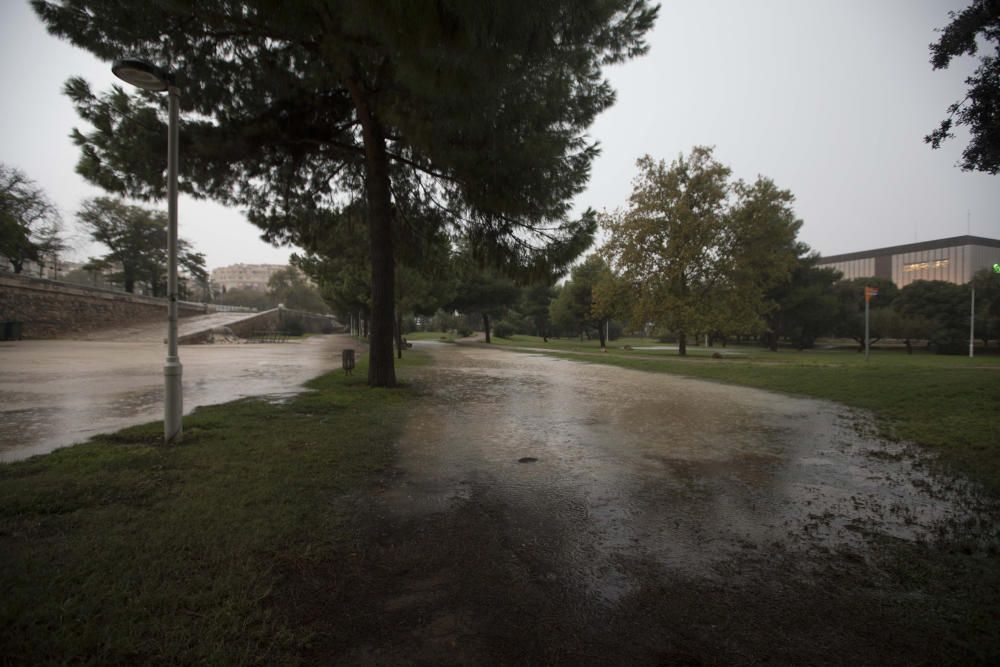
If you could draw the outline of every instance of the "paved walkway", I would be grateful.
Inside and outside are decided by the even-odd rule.
[[[318,617],[350,641],[324,656],[337,664],[651,664],[938,664],[950,657],[940,639],[955,630],[947,624],[971,608],[989,614],[998,595],[966,560],[953,559],[936,546],[953,528],[977,555],[989,552],[974,541],[996,528],[994,509],[981,509],[959,481],[933,477],[905,447],[871,438],[864,416],[836,404],[691,379],[469,345],[414,342],[435,357],[412,381],[422,395],[399,440],[397,463],[373,495],[359,499],[357,538],[319,574],[305,577],[310,622]],[[936,581],[947,582],[948,590],[926,591]],[[913,572],[932,573],[914,584]]]

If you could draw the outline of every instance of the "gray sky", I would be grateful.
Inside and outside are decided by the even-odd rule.
[[[646,153],[669,161],[697,144],[715,145],[717,157],[747,181],[764,174],[797,195],[796,211],[805,222],[800,237],[824,255],[967,233],[967,211],[972,234],[1000,238],[1000,177],[963,172],[955,166],[966,140],[962,135],[936,152],[921,140],[943,117],[947,106],[964,95],[964,79],[975,67],[972,59],[954,63],[948,71],[931,71],[927,46],[947,21],[947,12],[965,7],[965,0],[665,0],[648,55],[608,71],[619,102],[597,120],[590,133],[602,143],[603,153],[594,164],[590,187],[576,200],[577,208],[611,209],[625,205],[635,171],[634,160]],[[83,75],[97,90],[106,90],[114,80],[106,63],[48,35],[25,1],[0,0],[0,161],[22,169],[53,197],[70,226],[82,199],[102,193],[73,171],[79,152],[67,137],[72,127],[81,125],[61,87],[70,76]],[[292,250],[268,246],[237,210],[181,198],[180,232],[205,254],[210,268],[237,262],[284,262]],[[101,252],[77,233],[77,259]]]

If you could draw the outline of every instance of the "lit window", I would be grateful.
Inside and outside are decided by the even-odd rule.
[[[939,259],[934,261],[932,264],[933,268],[943,268],[949,265],[949,259]]]
[[[929,268],[929,262],[917,262],[913,263],[904,264],[903,269],[904,272],[911,272],[923,270]]]

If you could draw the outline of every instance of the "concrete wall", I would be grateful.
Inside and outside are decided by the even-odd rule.
[[[0,322],[14,320],[23,322],[22,334],[24,338],[54,338],[122,325],[166,319],[166,299],[133,295],[126,293],[48,280],[10,273],[0,273]],[[184,317],[207,313],[207,307],[203,304],[180,303],[178,308],[179,316]]]

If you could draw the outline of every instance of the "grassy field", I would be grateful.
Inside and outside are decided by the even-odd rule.
[[[548,343],[531,336],[514,336],[509,339],[494,338],[494,344],[507,347],[542,349],[556,356],[647,371],[666,372],[787,393],[827,399],[874,412],[881,436],[913,442],[940,453],[940,460],[982,482],[994,493],[1000,494],[1000,355],[984,355],[973,358],[916,353],[911,356],[899,349],[874,349],[868,362],[851,348],[807,351],[783,350],[775,353],[756,347],[689,347],[689,358],[678,357],[675,350],[624,350],[626,344],[634,348],[658,345],[649,339],[622,339],[611,343],[606,353],[601,353],[597,341],[551,339]],[[721,359],[712,359],[713,351],[728,355]]]
[[[160,447],[161,423],[132,428],[47,455],[0,467],[0,656],[19,664],[282,664],[296,661],[301,644],[310,638],[291,625],[271,595],[286,571],[327,557],[342,535],[351,507],[351,494],[360,491],[391,460],[393,439],[414,394],[408,389],[382,390],[366,388],[363,359],[352,378],[334,372],[310,382],[310,391],[280,404],[250,399],[200,409],[185,419],[185,438],[181,446]],[[424,355],[408,354],[400,370],[427,361]]]
[[[408,341],[427,340],[438,340],[446,342],[454,342],[458,335],[454,332],[438,332],[426,331],[424,332],[411,332],[405,336]]]

